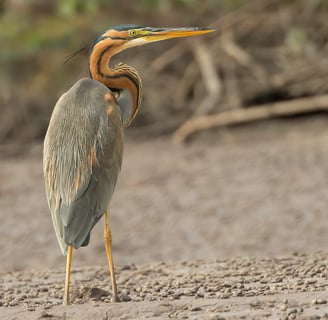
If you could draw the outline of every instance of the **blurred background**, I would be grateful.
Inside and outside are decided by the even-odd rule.
[[[216,32],[200,37],[167,41],[126,51],[114,58],[112,63],[124,62],[136,67],[143,81],[144,97],[140,111],[132,126],[126,132],[125,158],[122,172],[112,204],[112,229],[114,240],[114,259],[119,264],[198,259],[243,255],[259,255],[263,256],[322,250],[328,240],[326,211],[328,154],[327,142],[328,74],[328,2],[323,0],[236,0],[232,1],[202,0],[129,1],[91,0],[1,0],[0,5],[0,183],[0,271],[64,267],[64,261],[56,241],[44,193],[42,169],[42,144],[52,110],[60,95],[79,79],[88,76],[88,50],[83,51],[65,63],[66,58],[112,26],[128,23],[164,27],[195,26],[215,28]],[[101,222],[92,234],[90,247],[77,251],[74,263],[88,265],[106,263],[102,240],[102,226]]]

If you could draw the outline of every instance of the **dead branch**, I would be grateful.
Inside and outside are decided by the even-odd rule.
[[[181,106],[185,105],[187,103],[186,99],[188,94],[192,89],[196,80],[195,80],[199,75],[199,70],[196,65],[196,63],[193,59],[185,69],[184,73],[180,81],[179,80],[180,85],[176,87],[176,91],[173,97],[176,105]]]
[[[185,53],[188,48],[184,41],[183,45],[179,44],[174,46],[166,51],[155,59],[153,61],[150,65],[150,68],[154,70],[154,71],[158,73],[162,71],[166,66],[180,58]]]
[[[219,32],[230,29],[235,25],[239,24],[243,21],[249,21],[250,16],[246,12],[252,12],[255,10],[259,11],[264,9],[277,2],[277,0],[253,0],[241,6],[237,9],[222,16],[218,19],[209,25],[210,28],[218,29]],[[153,61],[150,65],[151,68],[157,72],[161,71],[171,63],[182,57],[189,49],[185,42],[190,40],[186,40],[179,43],[170,49],[166,51],[161,55],[155,59]]]
[[[320,28],[321,32],[327,33],[328,27],[325,19],[315,20],[315,15],[311,19],[312,23],[305,25],[304,30],[291,29],[295,22],[300,22],[296,4],[291,4],[283,11],[280,0],[264,0],[262,1],[251,1],[233,12],[223,15],[209,26],[219,31],[208,36],[212,41],[206,43],[192,39],[192,45],[188,46],[191,42],[183,42],[153,62],[153,66],[158,71],[164,68],[176,59],[182,58],[187,54],[187,49],[191,47],[195,56],[195,61],[189,64],[184,75],[185,83],[181,84],[180,89],[175,91],[175,97],[180,97],[180,105],[186,105],[186,112],[190,115],[190,104],[195,111],[192,119],[186,121],[174,134],[174,140],[182,142],[195,132],[219,126],[258,120],[288,114],[304,113],[320,109],[327,109],[328,80],[328,70],[325,38],[306,36],[313,34],[313,27]],[[194,66],[197,61],[204,82],[199,86],[198,70],[194,70]],[[271,10],[275,5],[279,4],[279,12]],[[215,115],[201,116],[207,113],[216,113]],[[192,98],[194,102],[190,102],[191,96],[189,92],[193,92]],[[298,46],[293,45],[294,41]]]
[[[208,94],[206,97],[196,110],[194,114],[203,114],[212,111],[214,107],[218,102],[220,98],[222,90],[222,83],[217,74],[216,67],[209,49],[204,42],[198,39],[195,46],[193,48],[196,60],[198,62],[204,83],[206,87]]]
[[[250,54],[236,43],[233,32],[231,31],[223,32],[220,43],[220,46],[222,50],[239,64],[242,66],[253,69],[255,76],[259,79],[267,81],[267,75],[264,69],[261,65],[257,63],[251,54]]]
[[[199,116],[201,117],[194,118],[184,123],[180,128],[176,130],[173,136],[173,141],[176,143],[182,143],[189,137],[195,133],[216,127],[250,122],[253,121],[267,119],[272,117],[283,116],[304,113],[321,110],[328,110],[328,95],[320,95],[322,96],[317,96],[297,99],[275,103],[271,103],[248,108],[246,109],[240,109],[228,111],[213,115]]]

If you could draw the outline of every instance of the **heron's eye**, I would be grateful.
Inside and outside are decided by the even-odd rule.
[[[130,37],[131,35],[132,37],[137,35],[137,31],[135,30],[130,30],[129,33]]]

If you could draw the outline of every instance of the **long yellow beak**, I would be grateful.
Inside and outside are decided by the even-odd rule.
[[[142,39],[143,39],[150,42],[159,41],[168,39],[180,37],[186,37],[204,34],[209,33],[214,31],[216,30],[206,28],[192,27],[188,28],[145,28],[141,30],[140,31]]]
[[[129,37],[121,45],[116,48],[116,54],[126,49],[147,44],[158,41],[181,37],[186,37],[204,34],[209,33],[215,31],[215,30],[207,28],[191,27],[187,28],[183,27],[179,28],[157,28],[147,27],[131,26],[132,28],[128,29]],[[113,38],[105,34],[103,38],[109,38],[113,41]]]

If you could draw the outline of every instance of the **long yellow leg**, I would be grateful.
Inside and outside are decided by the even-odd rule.
[[[69,294],[70,280],[71,264],[73,248],[73,246],[69,245],[68,247],[67,258],[66,269],[65,288],[65,292],[63,300],[63,305],[67,305],[70,303]]]
[[[111,247],[112,240],[110,227],[109,222],[109,215],[107,211],[105,213],[104,236],[104,240],[107,258],[109,267],[111,280],[112,286],[112,293],[113,299],[112,297],[113,302],[120,302],[117,292],[116,282],[115,277],[113,260],[112,256]]]

